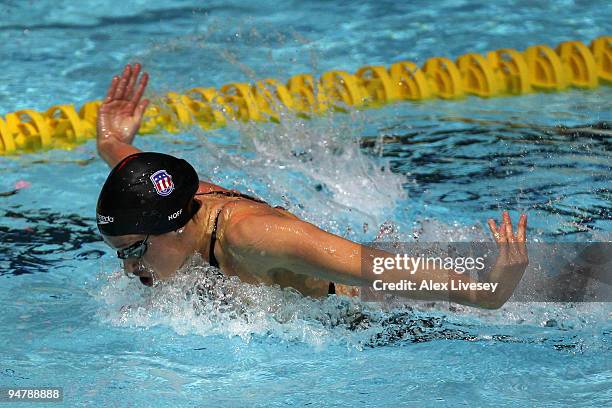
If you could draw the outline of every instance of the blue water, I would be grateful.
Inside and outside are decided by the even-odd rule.
[[[0,386],[64,386],[65,406],[461,406],[612,406],[611,311],[610,303],[553,304],[511,303],[496,311],[483,311],[444,304],[414,304],[394,309],[344,298],[308,299],[289,291],[247,285],[218,276],[203,266],[193,265],[173,282],[149,289],[122,275],[114,255],[98,238],[94,220],[95,200],[108,171],[90,142],[74,149],[0,158],[0,192],[10,191],[20,180],[31,184],[14,195],[0,197]],[[281,125],[235,123],[209,134],[193,129],[175,135],[159,134],[138,139],[137,147],[179,155],[191,161],[203,177],[225,186],[249,190],[330,231],[355,240],[467,240],[487,238],[485,220],[505,209],[530,213],[529,239],[542,242],[608,240],[612,231],[610,118],[612,89],[604,86],[594,90],[506,98],[397,104],[380,109],[337,114],[309,121],[288,116]],[[493,2],[260,2],[256,5],[233,2],[141,1],[118,5],[99,1],[57,1],[3,2],[0,6],[0,65],[0,114],[27,107],[42,110],[55,103],[80,103],[102,97],[111,75],[129,61],[141,61],[152,76],[150,94],[266,77],[285,79],[297,73],[344,69],[408,59],[421,63],[433,55],[455,57],[463,53],[570,40],[589,40],[612,32],[612,6],[607,1]],[[192,289],[200,283],[212,283],[216,289],[198,298]],[[229,300],[221,301],[221,293],[233,293]]]

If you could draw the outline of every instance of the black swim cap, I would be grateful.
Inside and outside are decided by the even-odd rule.
[[[199,178],[194,168],[186,161],[169,155],[151,152],[143,152],[128,156],[115,166],[109,175],[100,193],[97,205],[97,225],[102,234],[112,236],[135,234],[150,234],[157,235],[176,230],[184,226],[200,208],[200,203],[193,198],[199,187]]]

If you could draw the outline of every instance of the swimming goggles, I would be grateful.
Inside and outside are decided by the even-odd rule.
[[[149,235],[147,235],[145,239],[138,241],[127,247],[122,249],[117,249],[117,254],[118,258],[124,260],[132,258],[132,259],[136,258],[137,259],[143,257],[147,251],[148,247],[148,243]]]

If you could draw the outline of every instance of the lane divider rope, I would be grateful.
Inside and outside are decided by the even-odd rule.
[[[506,48],[489,52],[485,55],[470,53],[458,57],[456,61],[443,57],[430,58],[421,67],[410,61],[395,62],[389,67],[368,65],[360,68],[354,74],[340,70],[326,71],[318,80],[309,74],[294,75],[285,83],[272,79],[262,79],[253,84],[243,83],[229,83],[218,88],[194,88],[182,94],[171,92],[153,101],[147,109],[140,131],[143,135],[165,131],[173,133],[195,125],[208,129],[224,126],[228,120],[280,122],[282,111],[290,111],[307,117],[330,110],[342,111],[349,107],[373,107],[400,101],[418,101],[432,98],[459,99],[469,95],[485,98],[523,94],[533,92],[559,92],[571,87],[591,89],[603,84],[612,85],[612,36],[600,36],[588,46],[578,41],[564,41],[554,49],[544,45],[529,46],[524,52]],[[86,102],[78,111],[72,104],[56,105],[42,112],[27,109],[9,113],[0,118],[0,155],[18,154],[53,148],[69,149],[95,136],[95,124],[100,101]]]

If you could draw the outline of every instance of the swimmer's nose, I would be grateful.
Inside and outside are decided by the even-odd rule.
[[[128,259],[123,261],[124,266],[124,270],[125,270],[127,274],[131,274],[139,278],[141,283],[147,286],[153,286],[153,279],[151,274],[136,260],[132,260]]]
[[[124,266],[124,270],[128,273],[141,277],[144,276],[150,276],[150,275],[141,264],[140,264],[138,260],[132,260],[128,259],[123,261]]]
[[[124,269],[127,273],[133,273],[133,271],[137,269],[138,265],[138,264],[136,261],[129,259],[123,261]]]

